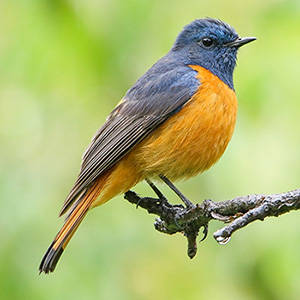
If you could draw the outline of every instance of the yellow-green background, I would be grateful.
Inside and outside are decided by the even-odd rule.
[[[223,225],[212,221],[207,240],[200,244],[197,256],[191,261],[186,254],[186,240],[182,235],[166,236],[153,230],[154,217],[128,203],[121,196],[89,214],[62,257],[54,274],[38,276],[37,269],[41,258],[62,223],[57,214],[78,172],[81,156],[94,133],[126,91],[154,62],[167,52],[181,28],[194,19],[208,16],[221,19],[231,24],[241,36],[256,36],[258,40],[240,50],[238,66],[235,73],[235,86],[239,101],[239,109],[236,130],[228,149],[218,164],[205,174],[177,185],[194,203],[209,198],[220,201],[252,193],[271,193],[287,191],[300,186],[300,2],[296,0],[230,0],[180,0],[95,0],[59,1],[1,0],[0,5],[0,226],[0,299],[298,299],[300,292],[300,220],[297,212],[255,223],[236,233],[226,246],[217,245],[211,234]],[[144,195],[152,194],[143,182],[135,189]],[[178,202],[174,195],[162,187],[168,197]]]

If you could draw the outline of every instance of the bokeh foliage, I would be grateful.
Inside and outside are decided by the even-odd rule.
[[[300,4],[298,0],[233,0],[176,1],[170,0],[23,0],[17,1],[1,0],[0,5],[0,136],[1,149],[0,196],[0,299],[250,299],[297,299],[300,292],[300,228],[299,213],[295,212],[288,215],[254,224],[236,234],[227,246],[219,246],[210,234],[222,224],[212,224],[209,237],[199,248],[198,256],[191,262],[186,255],[186,242],[183,236],[165,236],[154,231],[152,224],[154,218],[141,210],[137,210],[119,197],[89,214],[63,256],[55,273],[49,276],[37,276],[37,268],[44,251],[63,222],[56,217],[61,205],[78,172],[80,158],[93,134],[126,91],[155,61],[167,52],[181,28],[194,19],[207,16],[219,18],[233,25],[241,36],[256,36],[258,40],[240,51],[238,67],[235,74],[235,86],[239,101],[239,111],[236,131],[228,149],[218,164],[205,174],[177,185],[192,201],[199,202],[205,198],[225,200],[238,195],[281,192],[299,187],[300,143],[300,84]],[[145,195],[151,192],[145,184],[139,184],[135,190]],[[168,197],[177,200],[172,193],[162,187]]]

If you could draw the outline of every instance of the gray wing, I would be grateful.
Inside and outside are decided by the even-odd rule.
[[[199,86],[199,82],[195,77],[195,71],[188,67],[174,68],[171,70],[158,73],[154,65],[144,76],[140,78],[132,88],[128,91],[123,100],[111,113],[104,124],[96,133],[83,157],[80,172],[74,185],[65,201],[60,213],[60,215],[64,214],[76,200],[81,201],[82,196],[99,176],[119,160],[137,144],[172,115],[179,111],[195,92]]]

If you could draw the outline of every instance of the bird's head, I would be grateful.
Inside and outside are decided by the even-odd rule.
[[[178,36],[171,50],[172,54],[179,54],[175,56],[182,58],[186,64],[199,65],[207,69],[217,76],[232,88],[233,88],[233,73],[236,63],[237,52],[239,47],[257,39],[253,37],[241,38],[231,26],[219,20],[208,18],[204,19],[198,19],[184,27]]]

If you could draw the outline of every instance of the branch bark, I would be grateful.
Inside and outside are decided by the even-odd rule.
[[[187,255],[192,258],[197,254],[197,237],[202,227],[204,236],[201,241],[205,239],[207,235],[209,222],[213,220],[217,220],[228,224],[214,233],[213,236],[219,244],[226,244],[230,239],[233,233],[238,230],[257,220],[263,221],[267,217],[277,217],[292,210],[296,210],[300,209],[300,188],[295,190],[279,194],[266,195],[262,194],[256,194],[244,196],[221,202],[215,202],[209,199],[204,200],[202,204],[197,204],[188,208],[181,205],[171,205],[163,195],[159,199],[147,197],[141,197],[133,191],[127,191],[123,197],[131,203],[148,211],[148,213],[158,215],[154,223],[155,229],[166,234],[174,234],[178,232],[182,233],[187,237],[188,245]]]

